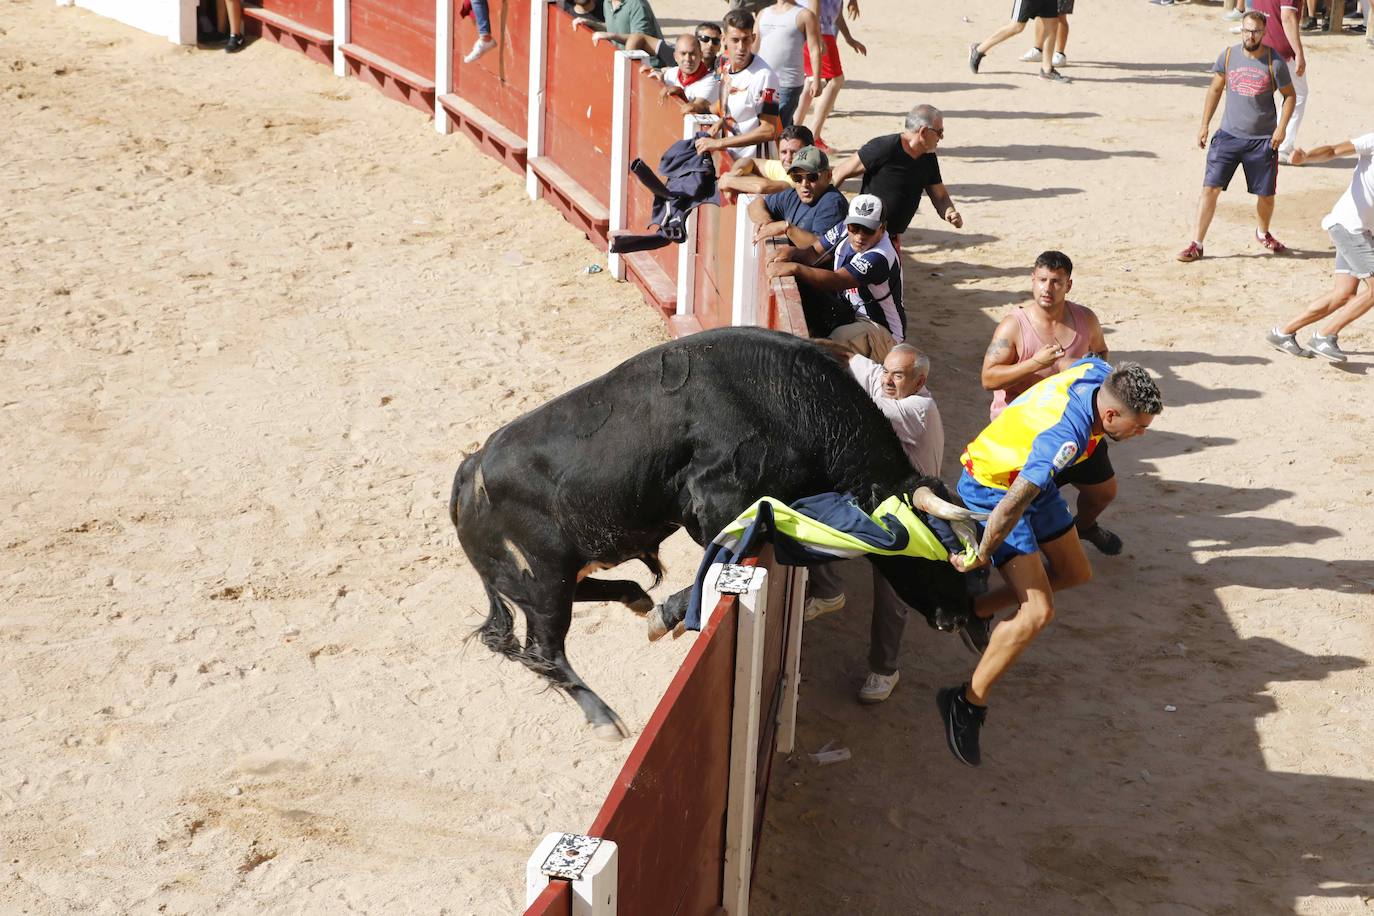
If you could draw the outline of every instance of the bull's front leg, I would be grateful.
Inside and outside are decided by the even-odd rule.
[[[678,630],[685,619],[691,594],[691,587],[683,589],[667,598],[647,615],[648,638],[652,641],[657,641],[670,632]]]

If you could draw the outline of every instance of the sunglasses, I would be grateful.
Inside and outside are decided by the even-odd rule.
[[[875,228],[871,228],[857,224],[848,224],[847,226],[848,230],[865,236],[873,234],[879,231]]]
[[[708,36],[699,34],[695,36],[698,41],[704,43],[718,44],[722,41],[720,36]]]
[[[819,175],[803,171],[789,172],[789,176],[794,183],[800,183],[813,184],[819,182]]]
[[[943,139],[945,135],[945,132],[943,128],[938,129],[923,125],[923,129],[934,133],[939,139]]]

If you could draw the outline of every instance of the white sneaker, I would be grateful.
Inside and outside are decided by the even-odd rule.
[[[846,603],[846,596],[842,593],[832,598],[810,597],[806,599],[804,607],[804,620],[808,622],[814,620],[819,617],[842,609]]]
[[[859,692],[858,697],[859,702],[867,704],[874,704],[882,702],[888,699],[899,680],[900,672],[895,670],[892,675],[882,675],[871,671],[865,683]]]
[[[1052,67],[1058,67],[1066,65],[1067,60],[1066,55],[1060,52],[1055,52],[1052,57]]]
[[[1244,16],[1244,11],[1238,8],[1233,8],[1233,9],[1223,14],[1220,18],[1225,21],[1230,22],[1235,22],[1241,20]]]
[[[1026,62],[1038,62],[1042,60],[1042,50],[1038,48],[1033,48],[1028,50],[1020,56],[1019,60]]]
[[[469,53],[463,58],[463,62],[469,64],[476,61],[487,53],[496,48],[496,42],[490,38],[483,38],[479,36]]]

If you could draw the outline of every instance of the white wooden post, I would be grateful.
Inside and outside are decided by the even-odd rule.
[[[689,212],[685,225],[685,238],[678,248],[677,302],[675,314],[679,316],[690,316],[694,310],[695,285],[696,233],[699,207]],[[685,115],[683,139],[691,139],[697,131],[714,125],[720,118],[713,115]]]
[[[341,47],[351,40],[349,20],[350,12],[350,0],[333,0],[333,63],[336,76],[343,77],[347,72],[347,64]]]
[[[789,617],[783,666],[783,693],[779,709],[775,747],[777,751],[784,754],[791,753],[795,746],[796,716],[799,700],[800,656],[808,572],[806,567],[788,567],[788,578],[787,601]]]
[[[756,293],[758,287],[754,280],[758,264],[757,247],[753,241],[754,227],[746,212],[755,195],[742,195],[738,196],[735,216],[736,222],[734,253],[734,280],[732,294],[732,325],[757,325]]]
[[[733,700],[733,714],[728,791],[723,895],[722,906],[729,916],[747,916],[753,853],[755,801],[762,694],[763,653],[766,633],[768,584],[768,570],[762,567],[733,567],[716,565],[709,571],[706,581],[718,583],[722,574],[743,569],[751,574],[738,597],[737,640]]]
[[[435,46],[435,81],[436,87],[435,110],[435,131],[441,134],[448,134],[451,129],[449,113],[438,100],[452,91],[453,34],[454,30],[452,0],[435,0],[436,23]]]
[[[570,881],[573,897],[572,916],[616,916],[618,887],[618,848],[616,843],[604,839],[573,834],[549,833],[541,842],[527,862],[526,877],[526,908],[533,903],[552,879]]]
[[[626,228],[628,211],[628,164],[632,68],[648,58],[648,54],[641,51],[616,51],[613,66],[613,107],[610,170],[609,230],[613,233]],[[608,252],[608,270],[616,281],[625,281],[626,271],[622,256]]]
[[[531,200],[537,200],[540,195],[538,178],[529,162],[543,155],[543,139],[545,116],[546,67],[548,7],[549,0],[531,0],[531,15],[529,45],[530,67],[528,85],[528,97],[526,191]]]

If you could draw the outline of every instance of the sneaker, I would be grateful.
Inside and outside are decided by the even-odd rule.
[[[1124,545],[1120,537],[1096,523],[1091,528],[1078,531],[1080,539],[1092,544],[1103,554],[1109,556],[1115,556],[1121,553]]]
[[[1267,232],[1261,234],[1257,229],[1255,235],[1258,242],[1265,248],[1271,252],[1277,254],[1284,253],[1288,251],[1287,247]]]
[[[859,703],[874,704],[882,702],[888,699],[899,680],[900,672],[895,670],[891,675],[882,675],[871,671],[858,694]]]
[[[1220,17],[1223,21],[1232,22],[1240,21],[1244,16],[1244,10],[1237,8],[1233,8],[1233,9],[1225,13]]]
[[[244,48],[246,43],[244,35],[240,34],[230,34],[226,42],[225,47],[226,53],[236,53],[240,51]]]
[[[463,59],[463,63],[468,64],[473,63],[483,56],[496,48],[496,42],[491,37],[479,37],[469,52]]]
[[[1204,254],[1204,248],[1196,242],[1191,242],[1185,249],[1178,253],[1176,257],[1179,262],[1194,262],[1203,258]]]
[[[973,614],[958,632],[959,637],[969,651],[981,657],[989,644],[991,632],[996,623],[994,617],[983,617]]]
[[[979,72],[979,66],[986,55],[978,50],[978,45],[975,43],[970,45],[968,61],[969,66],[972,72],[976,74]]]
[[[1313,353],[1335,363],[1342,363],[1347,361],[1348,357],[1338,346],[1336,335],[1322,336],[1314,333],[1309,340],[1308,349]]]
[[[945,688],[937,691],[937,702],[944,725],[947,742],[953,754],[963,763],[976,767],[980,764],[979,732],[986,719],[987,708],[976,706],[967,700],[964,691],[966,686]]]
[[[1297,342],[1294,334],[1282,334],[1277,328],[1273,328],[1266,335],[1267,342],[1274,348],[1296,357],[1311,358],[1313,353],[1305,349]]]
[[[1043,54],[1041,48],[1033,48],[1028,50],[1020,56],[1019,60],[1026,62],[1038,62],[1042,60]]]
[[[1319,24],[1317,18],[1309,15],[1303,22],[1300,27],[1300,30],[1304,32],[1313,32],[1319,30]]]
[[[1052,56],[1052,66],[1055,67],[1065,66],[1067,62],[1067,58],[1065,54],[1061,52],[1055,52]]]
[[[1039,75],[1041,79],[1061,83],[1070,83],[1069,79],[1054,68],[1047,72],[1042,70]]]
[[[1149,0],[1150,4],[1160,6],[1171,6],[1174,4],[1174,0]]]
[[[810,597],[806,599],[804,607],[804,620],[810,622],[824,615],[840,610],[846,606],[846,596],[842,593],[832,598]]]

